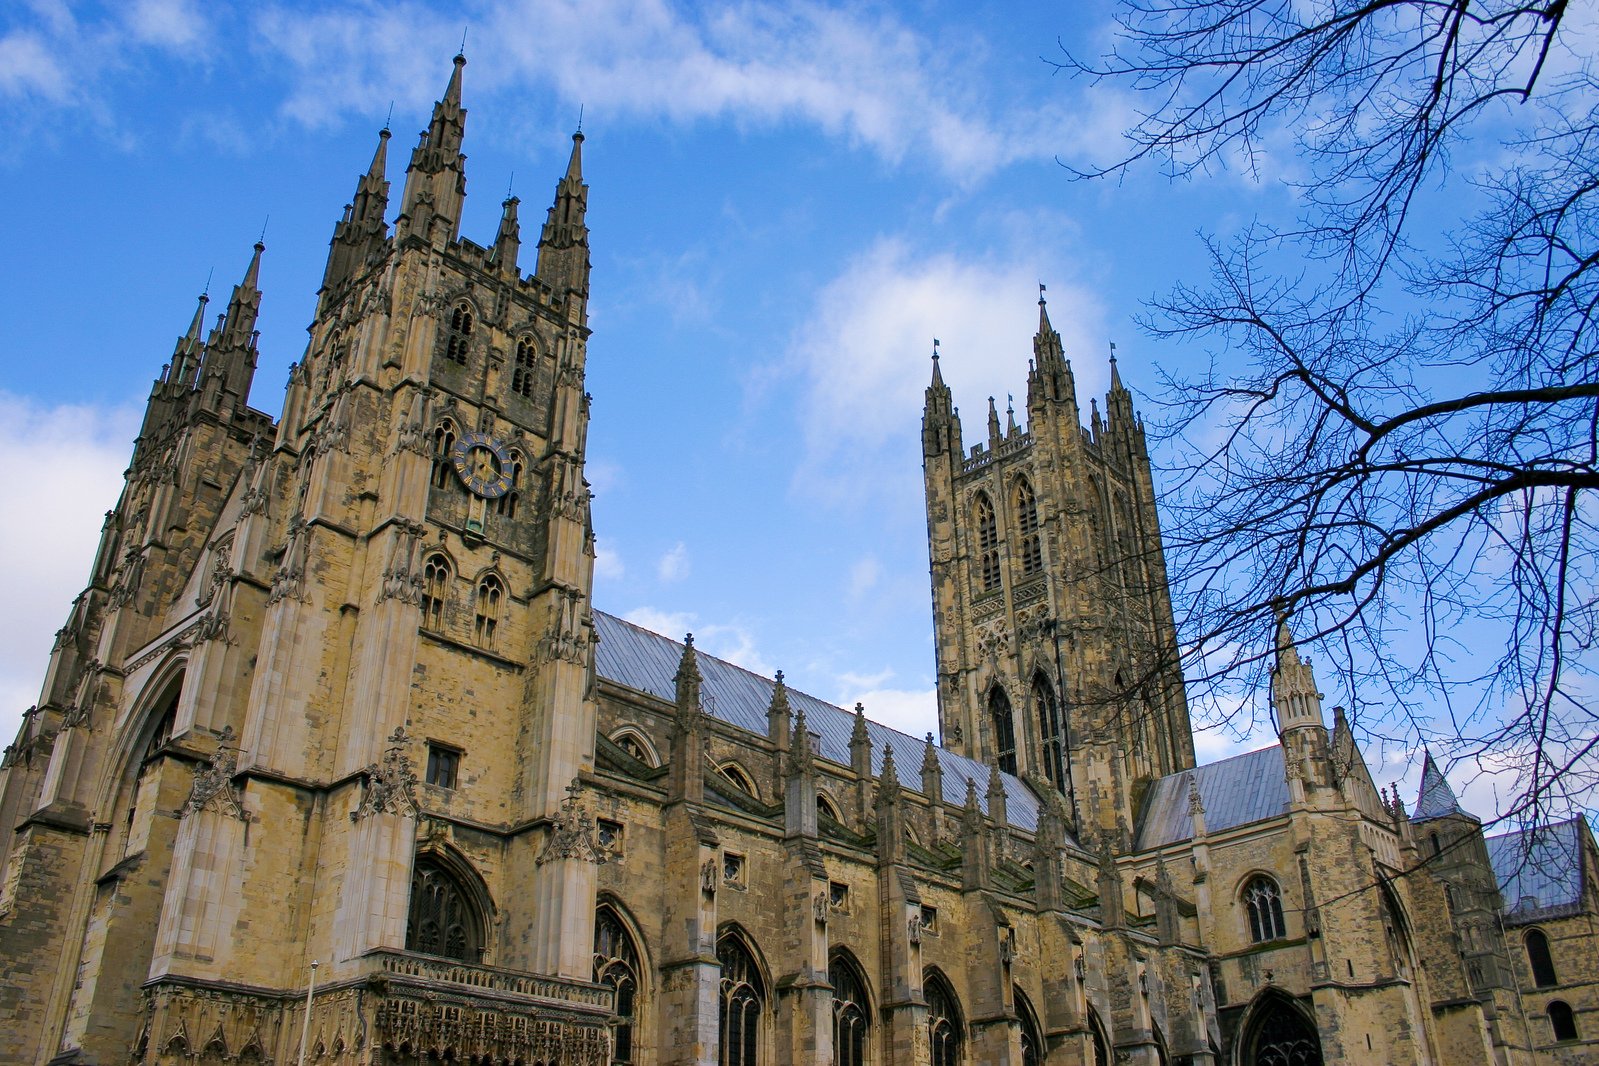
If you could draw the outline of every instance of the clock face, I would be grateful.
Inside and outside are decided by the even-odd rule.
[[[482,432],[472,431],[463,434],[454,445],[450,457],[453,468],[464,486],[471,492],[483,498],[497,498],[506,494],[511,488],[511,463],[504,446]]]

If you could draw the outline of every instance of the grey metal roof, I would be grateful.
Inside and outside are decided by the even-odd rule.
[[[1517,830],[1486,838],[1487,849],[1504,901],[1506,918],[1527,920],[1557,917],[1576,912],[1581,906],[1583,871],[1582,856],[1583,834],[1588,831],[1581,818],[1574,819],[1527,830]]]
[[[1180,772],[1156,780],[1151,786],[1136,845],[1139,850],[1163,846],[1191,839],[1194,827],[1189,812],[1190,781],[1197,780],[1208,834],[1278,816],[1286,810],[1289,799],[1281,745],[1272,746]]]
[[[1428,752],[1425,754],[1420,789],[1415,809],[1411,818],[1412,822],[1423,821],[1448,815],[1466,813],[1459,805],[1458,799]]]
[[[676,699],[675,675],[682,655],[683,644],[598,610],[593,615],[599,640],[596,652],[596,671],[605,680],[672,702]],[[702,702],[706,711],[718,720],[762,736],[767,734],[767,715],[775,682],[715,657],[696,651],[702,680]],[[788,697],[792,707],[805,713],[808,730],[819,736],[822,757],[849,766],[854,714],[789,686]],[[867,731],[872,744],[872,774],[881,775],[884,747],[891,747],[901,786],[920,793],[924,741],[867,719]],[[965,803],[968,779],[975,782],[980,808],[988,809],[985,795],[990,768],[979,762],[935,746],[942,774],[944,802],[958,807]],[[1034,832],[1038,818],[1038,800],[1024,781],[1001,773],[1009,825]]]

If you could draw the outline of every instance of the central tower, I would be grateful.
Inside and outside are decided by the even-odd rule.
[[[1194,755],[1144,433],[1112,357],[1105,418],[1095,401],[1087,428],[1081,423],[1073,376],[1042,296],[1027,389],[1027,427],[1020,428],[1011,409],[1003,421],[990,397],[986,440],[964,453],[959,415],[939,368],[937,351],[923,417],[923,447],[942,741],[950,749],[1039,781],[1067,797],[1080,835],[1125,843],[1144,789],[1151,780],[1193,765]]]

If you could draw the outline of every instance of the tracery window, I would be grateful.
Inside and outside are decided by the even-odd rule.
[[[844,953],[836,953],[830,961],[828,975],[833,994],[834,1063],[838,1066],[865,1066],[869,1049],[870,1029],[869,1003],[864,985],[855,967]]]
[[[719,772],[732,784],[739,790],[752,797],[759,798],[755,785],[748,775],[737,764],[729,763],[719,767]]]
[[[452,421],[447,419],[440,422],[434,432],[432,484],[435,488],[444,488],[450,486],[453,470],[451,456],[457,437],[456,427]]]
[[[643,740],[636,734],[630,731],[623,731],[616,734],[612,739],[627,754],[648,766],[653,767],[657,764],[655,758]]]
[[[819,792],[816,795],[816,810],[818,817],[824,816],[835,822],[842,823],[842,819],[836,807],[823,793]]]
[[[450,576],[450,565],[446,557],[435,553],[426,560],[423,572],[423,590],[420,602],[423,628],[436,632],[443,632],[443,618]]]
[[[974,507],[977,533],[978,563],[981,589],[986,592],[999,588],[1000,582],[997,523],[994,508],[986,494],[978,493]]]
[[[962,1060],[963,1034],[958,1005],[953,992],[940,974],[933,972],[927,974],[924,983],[924,994],[928,1007],[928,1021],[932,1066],[959,1066]]]
[[[1042,749],[1041,753],[1044,773],[1049,782],[1064,794],[1067,790],[1065,763],[1065,739],[1059,703],[1052,686],[1041,673],[1035,676],[1032,690],[1033,700],[1037,713]]]
[[[1244,1054],[1241,1061],[1248,1066],[1322,1066],[1323,1061],[1318,1033],[1302,1012],[1291,1005],[1283,997],[1269,996],[1260,1004],[1246,1028],[1243,1044]]]
[[[1531,929],[1525,935],[1524,940],[1530,968],[1535,986],[1540,988],[1552,986],[1558,983],[1557,976],[1550,951],[1547,937],[1540,929]]]
[[[481,944],[476,913],[465,892],[456,879],[433,859],[419,856],[413,873],[406,939],[406,950],[477,963],[481,955]]]
[[[489,573],[479,583],[476,599],[474,632],[476,642],[480,647],[491,650],[495,647],[496,633],[500,615],[503,595],[503,586],[497,576]]]
[[[515,517],[519,502],[520,486],[524,468],[524,461],[521,453],[512,450],[508,457],[510,461],[510,489],[495,499],[496,513],[511,518]]]
[[[1570,1005],[1562,1001],[1554,1000],[1548,1004],[1547,1012],[1554,1041],[1576,1041],[1579,1037],[1573,1010]]]
[[[1037,1016],[1027,998],[1020,988],[1013,986],[1013,994],[1020,1023],[1022,1066],[1043,1066],[1045,1053],[1045,1045]]]
[[[447,358],[461,365],[466,365],[473,325],[473,313],[470,306],[463,303],[452,311],[448,328],[445,353]]]
[[[1108,1035],[1096,1010],[1090,1005],[1088,1009],[1089,1024],[1093,1047],[1093,1066],[1111,1066]]]
[[[996,684],[990,691],[989,709],[994,738],[995,761],[1001,771],[1015,775],[1017,771],[1017,763],[1014,718],[1010,701],[1001,687]]]
[[[1041,572],[1043,568],[1037,501],[1036,496],[1029,482],[1024,478],[1019,478],[1016,483],[1015,512],[1019,542],[1018,546],[1023,574],[1029,576]]]
[[[720,1066],[758,1066],[760,1026],[766,995],[760,972],[748,949],[736,935],[724,934],[718,942],[717,957],[721,970],[719,990]]]
[[[594,954],[594,983],[609,985],[614,993],[612,1032],[612,1062],[618,1064],[632,1063],[635,1026],[640,992],[639,975],[641,971],[637,949],[628,930],[611,907],[601,905],[596,914]]]
[[[531,339],[523,338],[517,341],[515,354],[512,381],[512,393],[525,397],[531,397],[534,377],[534,348]]]
[[[1252,879],[1244,888],[1243,897],[1248,911],[1251,937],[1254,942],[1263,942],[1286,937],[1286,928],[1279,886],[1270,878],[1263,875]]]

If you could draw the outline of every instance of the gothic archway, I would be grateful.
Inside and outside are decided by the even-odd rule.
[[[1243,1031],[1240,1066],[1324,1066],[1319,1037],[1313,1022],[1303,1007],[1286,995],[1268,994],[1257,1002]]]
[[[407,927],[406,950],[475,963],[480,961],[484,950],[483,919],[472,899],[469,888],[434,855],[424,854],[417,857],[413,872]]]

